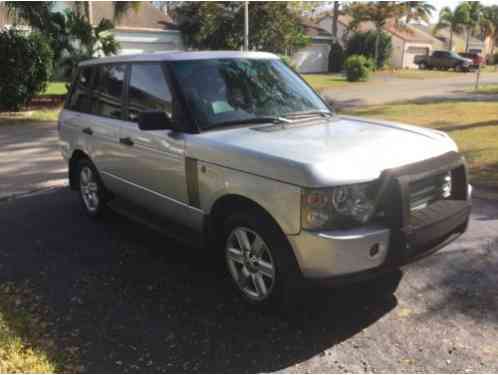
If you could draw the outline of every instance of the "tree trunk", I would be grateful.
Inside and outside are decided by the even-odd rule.
[[[465,48],[465,52],[468,52],[469,47],[470,35],[470,31],[468,27],[466,27],[466,35]]]
[[[450,33],[449,46],[449,51],[452,51],[453,43],[453,30],[450,29]]]
[[[379,66],[379,53],[380,43],[381,29],[377,29],[377,33],[375,43],[375,52],[374,56],[375,64],[375,68],[376,70]]]
[[[337,31],[338,33],[337,27],[339,8],[339,1],[334,1],[333,13],[332,26],[332,30],[331,30],[334,40],[337,41]]]

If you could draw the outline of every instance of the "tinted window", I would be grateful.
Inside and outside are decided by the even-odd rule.
[[[93,69],[90,67],[84,67],[79,69],[78,75],[73,84],[73,88],[71,96],[68,102],[68,108],[75,111],[84,112],[89,112],[91,104],[90,97],[90,88],[92,72]]]
[[[93,95],[93,101],[92,112],[97,115],[113,118],[120,119],[122,112],[122,105],[121,101],[125,75],[126,66],[123,64],[116,64],[112,65],[100,65],[97,70],[96,73]]]
[[[172,113],[172,96],[160,64],[150,63],[144,63],[142,64],[132,64],[131,69],[131,73],[128,92],[128,117],[129,121],[137,121],[139,112],[150,110],[157,110],[164,111],[170,118]]]

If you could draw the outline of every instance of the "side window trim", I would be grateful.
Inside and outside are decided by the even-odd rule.
[[[128,118],[128,113],[129,95],[128,97],[130,79],[131,75],[131,63],[126,63],[125,66],[126,66],[125,73],[125,78],[123,87],[122,100],[122,120],[125,121],[129,121]]]
[[[169,72],[165,67],[163,62],[159,61],[139,61],[137,62],[131,62],[127,63],[127,67],[125,79],[125,83],[124,108],[123,112],[125,113],[124,121],[135,123],[128,118],[130,99],[129,93],[132,73],[133,73],[133,66],[140,65],[158,65],[163,75],[164,80],[170,93],[172,102],[172,108],[171,115],[173,121],[177,121],[176,116],[177,114],[175,108],[176,94],[170,79]]]
[[[64,109],[66,109],[80,113],[91,114],[91,108],[86,112],[79,109],[71,108],[71,101],[76,90],[76,86],[79,86],[79,81],[80,75],[84,69],[89,69],[90,73],[90,78],[88,84],[89,85],[83,89],[87,92],[90,102],[90,104],[93,97],[93,90],[92,88],[95,77],[95,69],[96,65],[89,65],[85,66],[78,66],[78,67],[72,81],[69,92],[66,95],[64,103]]]
[[[170,86],[174,102],[173,103],[175,110],[181,112],[183,122],[182,124],[184,132],[197,134],[201,132],[197,123],[195,122],[190,110],[186,104],[185,98],[179,89],[180,84],[174,76],[171,71],[170,63],[166,62],[163,62],[164,69],[168,82]]]
[[[108,119],[117,120],[125,120],[124,113],[125,105],[124,98],[125,90],[127,74],[128,67],[126,62],[118,62],[116,63],[103,63],[92,65],[91,81],[90,92],[91,107],[89,113],[89,114],[100,117]],[[119,101],[121,109],[121,113],[119,118],[109,116],[105,116],[96,112],[94,109],[94,100],[96,100],[97,82],[95,82],[97,74],[97,69],[101,69],[103,67],[114,67],[116,66],[124,66],[124,74],[123,83],[121,88],[121,92],[119,97]]]

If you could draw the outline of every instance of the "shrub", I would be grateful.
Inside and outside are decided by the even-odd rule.
[[[498,65],[498,53],[495,53],[492,57],[492,64],[494,65]]]
[[[334,41],[331,45],[331,48],[329,53],[328,66],[328,71],[332,73],[337,73],[343,70],[345,56],[344,51],[342,47],[338,42]]]
[[[362,80],[368,80],[370,72],[373,69],[374,65],[372,60],[362,55],[352,55],[346,59],[344,66],[345,67],[346,75],[347,80],[352,82]]]
[[[53,53],[46,39],[40,33],[32,33],[28,34],[14,29],[3,29],[0,33],[0,110],[5,110],[16,111],[29,102],[36,94],[45,90],[47,83],[51,76],[53,68]]]
[[[348,40],[346,48],[346,56],[357,55],[362,55],[374,60],[375,56],[375,48],[377,32],[373,31],[369,31],[367,32],[358,32],[352,35],[352,37]],[[379,54],[377,64],[377,68],[382,68],[388,60],[391,54],[392,48],[392,41],[391,36],[384,32],[380,32]]]

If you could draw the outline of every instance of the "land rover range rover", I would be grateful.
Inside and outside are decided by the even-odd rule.
[[[398,268],[438,249],[465,231],[470,213],[470,194],[465,163],[454,142],[444,132],[387,122],[336,115],[330,106],[291,69],[273,54],[252,52],[169,52],[97,59],[81,63],[59,120],[62,153],[69,165],[70,187],[79,192],[83,206],[90,216],[98,216],[108,206],[147,223],[154,223],[172,235],[206,251],[221,254],[234,286],[245,299],[258,305],[278,301],[305,279],[324,280],[334,283],[375,276],[385,270]]]

